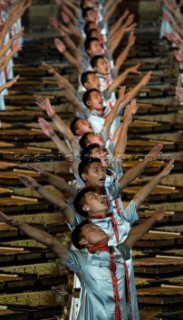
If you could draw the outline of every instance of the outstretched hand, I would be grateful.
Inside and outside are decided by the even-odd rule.
[[[121,18],[123,20],[129,15],[129,11],[130,10],[126,9]]]
[[[155,218],[157,222],[162,220],[166,214],[165,208],[165,204],[162,204],[158,206],[154,212],[153,215]]]
[[[125,109],[123,120],[123,122],[125,125],[129,125],[132,122],[133,116],[136,112],[138,108],[138,106],[135,99],[134,99],[130,102],[131,103],[127,105]]]
[[[41,107],[42,110],[46,111],[49,117],[52,118],[53,118],[55,114],[55,110],[53,108],[50,103],[50,99],[46,97],[47,98],[39,96],[35,99],[37,100],[35,101],[37,105]]]
[[[39,184],[34,178],[24,175],[18,175],[20,181],[27,187],[33,190],[37,190],[38,189],[40,185]]]
[[[141,63],[137,64],[130,68],[130,72],[132,73],[141,74],[141,73],[138,69],[141,65]]]
[[[183,61],[183,53],[179,50],[174,50],[173,52],[175,57],[178,62],[182,63]]]
[[[20,76],[18,75],[16,76],[11,80],[7,82],[7,86],[6,87],[8,88],[12,86],[12,85],[16,83]]]
[[[56,46],[59,52],[64,53],[66,50],[66,48],[63,42],[57,38],[56,38],[54,42],[55,42],[55,46]]]
[[[129,26],[133,21],[135,16],[133,15],[135,14],[130,14],[127,19],[125,23],[125,26]]]
[[[32,164],[28,164],[27,167],[34,170],[40,175],[46,176],[47,175],[47,171],[45,171],[36,166]]]
[[[54,135],[54,131],[48,123],[44,118],[40,118],[39,117],[38,122],[41,128],[45,134],[46,135],[49,137],[52,137]]]
[[[56,73],[56,71],[53,67],[49,65],[44,62],[42,62],[42,65],[46,68],[49,73],[54,74]]]
[[[145,158],[147,158],[149,162],[150,161],[155,161],[157,158],[158,157],[162,155],[161,149],[162,151],[163,146],[162,144],[158,144],[154,146],[148,153]]]
[[[61,12],[61,15],[65,24],[69,24],[70,23],[70,19],[66,13],[65,12]]]
[[[125,28],[125,32],[130,32],[134,31],[136,26],[137,26],[137,23],[134,23],[126,27]]]
[[[174,159],[172,159],[172,161],[171,159],[163,169],[161,172],[162,179],[164,177],[165,177],[170,173],[174,166]]]
[[[135,39],[136,39],[134,35],[134,33],[135,32],[131,31],[128,38],[128,44],[129,46],[133,46],[135,43]]]
[[[144,86],[149,82],[152,74],[152,71],[148,71],[150,72],[147,72],[141,80],[141,84]]]
[[[0,211],[0,216],[3,222],[7,223],[9,225],[14,227],[18,227],[19,224],[17,220],[13,217],[6,215],[4,212]]]

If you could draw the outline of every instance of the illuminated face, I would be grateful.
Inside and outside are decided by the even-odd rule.
[[[88,223],[82,227],[82,237],[80,241],[78,242],[82,245],[85,245],[89,247],[90,245],[94,245],[102,243],[104,243],[108,242],[109,238],[109,236],[98,226],[92,223]]]
[[[109,73],[109,64],[105,58],[101,58],[97,60],[97,66],[94,68],[96,72],[101,74],[105,75]]]
[[[108,205],[106,199],[106,197],[97,193],[93,191],[90,191],[85,194],[84,206],[82,208],[85,212],[85,210],[89,212],[90,216],[94,215],[100,212],[107,213],[108,211]]]
[[[98,55],[102,55],[103,53],[103,49],[101,44],[99,40],[94,40],[92,41],[91,41],[90,45],[90,49],[87,50],[87,52],[91,59],[94,56]]]
[[[86,146],[87,146],[94,143],[98,144],[102,147],[106,146],[105,145],[105,142],[101,134],[99,133],[90,133],[87,137],[88,142]]]
[[[88,132],[89,132],[93,133],[93,129],[91,125],[87,120],[83,119],[79,119],[77,122],[77,126],[76,135],[81,136],[85,133]]]
[[[95,110],[99,111],[103,110],[103,104],[102,93],[98,91],[94,91],[90,93],[90,97],[88,101],[87,100],[87,105],[90,109],[91,110]]]
[[[92,163],[91,163],[89,168],[87,172],[88,173],[83,173],[82,176],[83,181],[86,182],[87,186],[87,187],[98,188],[104,187],[106,175],[106,170],[102,165],[100,162],[94,162]]]
[[[97,78],[96,74],[92,73],[90,74],[88,74],[87,78],[87,82],[83,85],[88,89],[95,89],[100,90],[100,83],[98,77]]]

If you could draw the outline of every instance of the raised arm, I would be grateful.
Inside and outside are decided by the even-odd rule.
[[[122,243],[125,244],[130,250],[136,242],[141,238],[142,238],[145,233],[157,222],[161,221],[164,217],[166,214],[164,207],[164,205],[160,205],[155,211],[150,218],[149,218],[145,221],[133,227],[132,228],[129,233],[127,239]],[[119,251],[120,249],[120,244],[119,246]]]
[[[0,51],[0,58],[5,54],[12,45],[13,41],[17,39],[23,35],[24,28],[22,28],[19,32],[14,35],[2,48]]]
[[[75,88],[74,87],[65,77],[61,75],[51,66],[45,63],[43,63],[43,66],[47,69],[49,73],[53,74],[53,76],[57,82],[58,86],[58,80],[60,80],[60,87],[64,87],[65,88],[69,91],[73,92],[74,95],[76,92]]]
[[[105,11],[103,19],[103,22],[108,22],[111,17],[115,11],[118,4],[122,2],[122,0],[115,0],[117,1],[113,2],[113,4],[108,7]]]
[[[133,46],[135,43],[135,39],[136,39],[134,35],[134,33],[132,30],[129,35],[127,44],[125,48],[119,55],[116,60],[115,65],[115,66],[118,71],[126,59],[130,50]],[[135,25],[136,27],[136,24]]]
[[[52,185],[61,191],[62,191],[66,199],[70,199],[73,200],[75,193],[72,187],[61,177],[57,175],[51,173],[47,171],[41,169],[34,165],[30,164],[29,163],[28,167],[34,170],[40,175],[45,177],[50,185]]]
[[[13,227],[17,228],[18,229],[25,234],[31,238],[43,244],[49,248],[56,254],[58,258],[65,259],[67,259],[68,255],[68,249],[62,245],[60,241],[59,241],[48,233],[40,229],[34,227],[28,224],[19,221],[14,218],[7,215],[0,211],[0,215],[2,219],[2,221]]]
[[[122,16],[118,18],[118,20],[109,27],[109,32],[108,30],[109,38],[118,30],[118,29],[121,25],[121,24],[125,18],[129,15],[129,13],[128,9],[126,10],[125,11]]]
[[[68,126],[66,124],[56,113],[52,106],[51,106],[49,98],[44,98],[39,96],[36,100],[36,104],[41,107],[42,110],[46,111],[46,112],[49,117],[53,122],[59,131],[64,137],[66,139],[67,139],[71,147],[72,151],[74,155],[78,155],[80,152],[80,148],[78,140],[75,137]]]
[[[132,67],[128,68],[114,79],[111,84],[108,88],[107,90],[110,94],[111,93],[116,90],[117,87],[125,80],[129,73],[140,74],[142,73],[137,69],[141,66],[141,63],[138,64]]]
[[[143,161],[141,161],[136,165],[130,169],[123,175],[119,181],[121,189],[123,189],[141,174],[142,172],[149,163],[157,159],[158,156],[160,156],[163,145],[162,144],[158,144],[149,151],[149,152],[145,157]],[[120,158],[119,159],[120,161]]]
[[[19,178],[22,183],[27,187],[38,192],[41,196],[54,205],[58,207],[61,212],[64,216],[66,220],[69,224],[74,225],[74,212],[72,208],[65,202],[62,199],[51,192],[38,183],[34,178],[24,175],[19,175]]]
[[[4,56],[1,61],[0,67],[0,71],[3,71],[6,66],[10,60],[19,49],[19,45],[18,41],[17,41],[13,43],[12,48],[12,49],[9,54],[4,55]]]
[[[18,75],[11,80],[7,82],[0,86],[0,94],[4,89],[8,88],[7,89],[11,87],[14,83],[17,83],[15,82],[19,79],[19,75]]]
[[[76,57],[67,50],[66,47],[62,41],[57,38],[55,40],[55,45],[59,52],[64,55],[67,60],[81,73],[83,72],[83,69],[81,67],[80,62],[77,57],[77,55],[75,52]]]
[[[122,103],[122,102],[124,98],[125,87],[122,87],[120,90],[118,99],[117,100],[114,106],[111,110],[107,115],[105,118],[104,127],[104,128],[107,134],[109,131],[111,126],[113,121],[114,121],[114,119],[119,111],[119,109],[122,110],[125,106],[126,105]]]
[[[38,121],[40,126],[45,134],[49,137],[50,137],[56,146],[58,150],[65,158],[66,159],[70,160],[69,163],[72,169],[75,174],[78,174],[78,169],[79,161],[69,149],[64,142],[62,142],[60,138],[58,136],[50,126],[43,118],[39,118]]]
[[[121,128],[118,134],[119,134],[117,142],[115,146],[114,153],[113,155],[115,159],[123,155],[125,152],[127,140],[127,132],[130,124],[131,124],[133,117],[133,115],[137,112],[138,106],[135,99],[131,101],[131,102],[126,108],[124,113],[123,122],[120,126]]]
[[[127,104],[136,96],[143,86],[144,86],[149,82],[152,72],[153,71],[150,71],[146,73],[136,86],[129,91],[125,96],[125,98],[123,102],[125,104]]]
[[[151,192],[158,184],[161,180],[169,174],[174,166],[173,164],[174,160],[170,160],[168,163],[160,173],[156,176],[149,182],[140,189],[135,195],[133,199],[136,204],[136,208],[138,208],[144,200],[148,197]]]

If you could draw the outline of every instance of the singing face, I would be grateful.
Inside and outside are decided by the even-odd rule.
[[[91,59],[94,56],[98,55],[102,55],[103,53],[103,49],[101,44],[99,40],[94,40],[92,41],[91,41],[90,45],[90,49],[87,50],[87,52]]]
[[[100,90],[100,82],[97,76],[98,75],[96,75],[93,73],[89,74],[88,74],[87,78],[87,82],[84,83],[84,85],[88,90],[91,89],[95,89]]]
[[[87,142],[86,146],[87,146],[91,144],[98,144],[102,147],[106,146],[105,145],[105,142],[103,137],[102,134],[98,133],[91,133],[89,134],[88,134],[87,138]]]
[[[77,128],[76,132],[75,132],[77,136],[82,136],[84,133],[89,132],[93,133],[93,129],[91,125],[87,120],[83,119],[79,119],[77,122]]]
[[[99,111],[103,110],[104,106],[103,108],[103,100],[101,92],[100,92],[96,90],[96,91],[91,92],[90,95],[89,99],[86,103],[88,107],[92,110],[96,110]]]
[[[103,75],[107,75],[109,72],[109,65],[108,61],[104,58],[99,58],[97,61],[97,66],[94,68],[96,72],[101,74]]]
[[[87,171],[87,173],[83,173],[82,176],[83,181],[85,182],[88,187],[96,188],[100,188],[104,187],[106,175],[106,169],[104,168],[100,162],[95,162],[91,163]]]
[[[92,10],[88,10],[85,16],[85,21],[87,22],[92,21],[93,22],[97,21],[97,11],[95,10],[90,9]]]
[[[83,211],[87,211],[91,217],[99,213],[103,213],[105,216],[108,211],[109,207],[108,209],[107,198],[106,199],[105,195],[101,195],[97,193],[94,191],[90,191],[86,193],[84,197],[84,203],[82,209]]]
[[[101,228],[96,225],[92,223],[88,223],[82,227],[82,237],[80,241],[80,244],[85,246],[88,247],[92,245],[101,244],[99,243],[104,243],[108,242],[109,238],[109,237]]]

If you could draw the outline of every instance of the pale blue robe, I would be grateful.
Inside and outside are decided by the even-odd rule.
[[[85,288],[82,292],[80,308],[78,313],[77,320],[114,320],[114,312],[115,308],[113,288],[111,280],[110,263],[110,257],[109,252],[105,251],[99,251],[94,254],[89,253],[87,249],[79,251],[74,251],[70,250],[69,255],[67,260],[62,260],[62,262],[75,272],[81,280],[82,288]],[[123,263],[124,261],[120,253],[115,249],[116,274],[118,281],[118,289],[120,301],[121,320],[128,320],[129,308],[128,303],[126,303],[125,294],[125,275]]]

